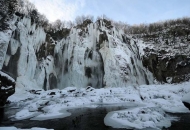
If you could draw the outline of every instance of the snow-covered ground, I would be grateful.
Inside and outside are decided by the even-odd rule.
[[[125,110],[115,111],[108,113],[104,120],[104,124],[117,128],[134,128],[141,129],[149,127],[154,128],[170,127],[172,121],[177,119],[169,116],[166,112],[177,113],[188,113],[190,112],[183,104],[181,98],[186,94],[190,92],[190,82],[186,82],[181,84],[147,85],[143,85],[136,87],[131,86],[123,88],[107,88],[95,89],[90,86],[86,88],[70,87],[60,90],[56,89],[47,91],[41,90],[34,90],[19,88],[17,88],[16,93],[8,99],[13,103],[15,102],[22,109],[14,115],[11,116],[11,119],[16,120],[30,119],[31,120],[43,120],[66,117],[72,115],[66,110],[73,108],[86,107],[90,107],[95,108],[99,105],[109,105],[113,104],[125,106],[130,106],[130,108]]]

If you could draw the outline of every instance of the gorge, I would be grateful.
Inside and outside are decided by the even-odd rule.
[[[0,33],[0,81],[4,83],[2,86],[0,83],[0,97],[4,96],[3,90],[10,90],[10,92],[5,98],[1,98],[1,106],[4,106],[8,97],[14,93],[13,87],[17,94],[26,94],[19,99],[10,96],[10,101],[14,102],[27,101],[33,105],[26,103],[27,109],[23,109],[27,117],[23,117],[23,111],[17,113],[15,118],[20,119],[24,119],[33,117],[40,120],[42,117],[35,117],[38,112],[45,108],[48,103],[49,106],[58,103],[54,112],[59,110],[60,104],[65,104],[65,106],[73,106],[72,102],[81,105],[87,104],[92,102],[96,105],[103,102],[109,103],[122,101],[137,105],[145,101],[160,98],[169,102],[168,106],[164,103],[165,106],[157,108],[150,108],[146,111],[144,109],[134,109],[140,113],[144,110],[144,114],[162,113],[155,115],[159,117],[158,122],[162,119],[165,120],[163,110],[168,112],[173,103],[181,109],[171,110],[173,112],[189,112],[182,103],[178,96],[182,96],[190,92],[187,81],[190,79],[190,22],[185,25],[183,21],[178,25],[173,25],[169,28],[153,32],[151,34],[135,33],[126,33],[124,29],[118,28],[111,20],[103,18],[93,21],[89,19],[85,19],[82,23],[71,27],[52,28],[42,15],[37,12],[35,8],[29,8],[28,3],[21,0],[0,0]],[[166,86],[169,96],[160,89],[158,84],[167,84]],[[84,95],[96,96],[97,100],[92,97],[88,100],[83,98]],[[109,96],[121,93],[121,97]],[[42,111],[50,112],[51,108],[47,108]],[[35,105],[36,97],[41,100]],[[63,98],[63,101],[59,101],[57,97]],[[186,34],[180,34],[183,29]],[[50,95],[53,95],[51,101],[49,101]],[[137,128],[147,128],[141,125]],[[145,86],[152,85],[153,89]],[[157,106],[160,102],[154,101]],[[68,98],[70,95],[73,99],[71,100]],[[129,128],[135,128],[132,124]],[[153,90],[155,95],[150,94]],[[83,97],[75,99],[72,97]],[[175,84],[180,84],[178,88]],[[117,113],[119,117],[123,115]],[[148,123],[147,127],[152,127]],[[160,91],[164,93],[159,94]],[[35,95],[33,98],[31,94]]]

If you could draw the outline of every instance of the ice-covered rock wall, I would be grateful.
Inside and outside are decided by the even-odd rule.
[[[39,26],[34,23],[32,24],[30,18],[24,17],[21,19],[20,17],[14,16],[15,18],[13,25],[14,25],[14,31],[12,28],[12,33],[9,39],[7,39],[8,41],[6,54],[4,60],[4,65],[2,70],[14,76],[12,77],[19,78],[24,77],[21,79],[25,80],[29,80],[35,83],[36,76],[36,69],[38,65],[38,62],[36,57],[36,53],[39,49],[42,43],[44,43],[46,38],[46,33],[45,33],[43,28]],[[24,85],[27,85],[27,81],[26,84]]]
[[[8,47],[10,39],[11,39],[12,33],[16,28],[14,24],[16,22],[17,18],[18,17],[14,16],[10,19],[7,19],[9,20],[6,19],[4,20],[2,17],[1,22],[4,22],[6,20],[8,21],[7,22],[7,24],[3,26],[3,30],[1,26],[1,28],[0,31],[1,29],[0,34],[0,69],[2,69],[4,62],[6,63],[8,62],[4,59],[8,59],[10,58],[6,56],[6,54]],[[8,28],[4,27],[6,26],[10,27]],[[0,23],[2,24],[4,23]]]
[[[105,31],[107,36],[108,41],[104,41],[104,43],[100,49],[100,51],[103,57],[105,72],[104,81],[106,82],[106,86],[118,86],[116,87],[123,86],[146,84],[150,84],[153,83],[153,79],[152,74],[143,67],[140,56],[139,52],[139,48],[137,47],[137,43],[134,39],[129,36],[125,35],[121,30],[118,30],[113,27],[111,30],[107,30]]]
[[[46,90],[56,88],[64,88],[69,86],[82,87],[91,86],[95,88],[110,87],[125,87],[131,85],[149,84],[153,83],[153,76],[148,70],[143,67],[137,44],[137,41],[123,33],[122,30],[118,30],[111,25],[108,25],[106,20],[99,20],[94,23],[91,22],[86,24],[74,27],[67,31],[67,35],[63,34],[59,34],[59,38],[54,38],[57,36],[44,30],[44,28],[32,21],[30,17],[24,15],[22,16],[13,15],[12,19],[8,22],[9,26],[8,30],[0,31],[1,42],[3,49],[1,49],[1,67],[3,64],[2,70],[12,75],[17,81],[16,87],[44,88]]]
[[[101,53],[99,51],[96,47],[96,42],[97,32],[95,28],[92,26],[96,25],[90,24],[85,29],[89,30],[86,32],[82,32],[84,33],[83,37],[78,34],[82,31],[81,29],[73,28],[71,29],[70,34],[66,39],[63,39],[56,45],[55,50],[55,58],[56,70],[58,75],[59,81],[58,86],[61,88],[69,86],[77,86],[81,87],[92,86],[96,88],[101,88],[105,85],[103,85],[104,70],[104,65]]]
[[[109,28],[105,26],[107,24],[100,20],[99,22],[88,24],[86,27],[80,28],[75,27],[71,29],[70,34],[67,38],[61,40],[55,47],[55,61],[56,71],[58,79],[58,87],[63,88],[68,86],[72,86],[85,87],[89,85],[96,88],[107,87],[123,87],[131,85],[136,85],[153,83],[153,79],[152,74],[143,67],[139,53],[139,50],[136,44],[136,41],[130,37],[125,35],[122,31],[120,31],[113,27]]]

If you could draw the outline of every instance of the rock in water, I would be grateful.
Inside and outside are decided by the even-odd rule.
[[[184,102],[183,103],[190,111],[190,103]]]
[[[5,104],[7,100],[7,98],[13,94],[14,94],[15,90],[15,80],[8,75],[0,71],[0,107],[3,107]]]

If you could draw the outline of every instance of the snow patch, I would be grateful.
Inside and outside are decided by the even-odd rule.
[[[190,104],[190,93],[187,93],[187,94],[183,96],[181,100]]]
[[[44,128],[34,127],[30,129],[23,129],[17,128],[13,126],[11,127],[0,127],[0,130],[54,130],[52,129],[48,129]]]
[[[105,125],[110,126],[111,126],[114,128],[121,128],[132,129],[137,128],[135,129],[151,128],[155,128],[159,129],[161,127],[165,127],[167,128],[171,126],[170,118],[168,118],[163,110],[159,108],[155,107],[140,107],[138,108],[134,108],[126,110],[116,111],[108,113],[104,119],[104,121]]]

